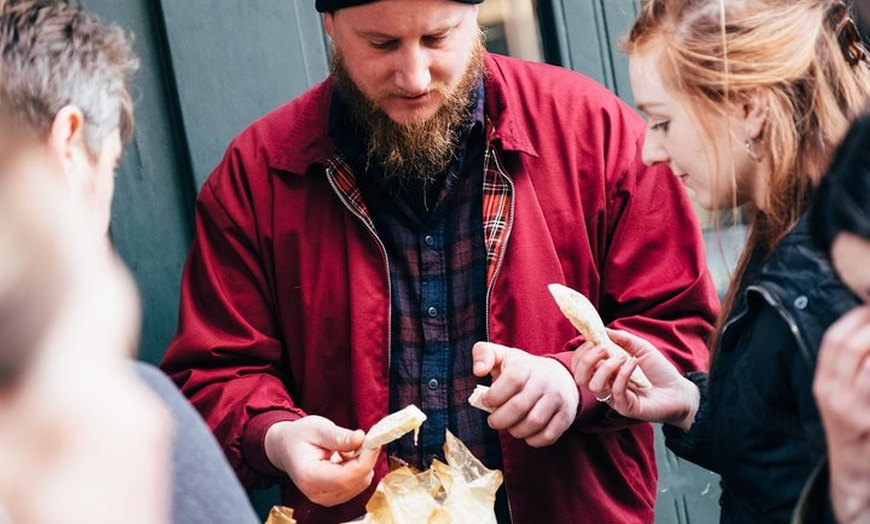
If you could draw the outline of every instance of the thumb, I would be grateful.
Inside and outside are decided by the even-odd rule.
[[[315,445],[329,451],[350,452],[359,449],[362,445],[366,434],[361,430],[351,430],[340,427],[329,421],[325,421],[316,428],[313,436]]]
[[[498,374],[502,365],[507,348],[501,345],[485,342],[477,342],[473,348],[473,371],[476,377],[482,377],[490,373]]]

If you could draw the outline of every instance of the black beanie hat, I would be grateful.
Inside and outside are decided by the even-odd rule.
[[[378,0],[316,0],[316,9],[320,12],[329,12],[344,8],[371,3]],[[471,4],[478,4],[483,2],[485,0],[454,0],[462,3]]]

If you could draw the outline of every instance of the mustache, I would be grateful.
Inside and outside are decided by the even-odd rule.
[[[380,111],[386,101],[392,98],[415,98],[423,96],[439,95],[442,99],[447,99],[454,93],[450,86],[444,83],[436,81],[430,84],[424,92],[414,93],[399,89],[386,89],[379,92],[370,100],[369,109],[372,114]]]
[[[444,95],[449,94],[450,90],[448,85],[440,82],[436,82],[429,85],[424,91],[417,93],[401,90],[386,90],[381,92],[375,99],[379,99],[392,96],[399,97],[407,97],[411,98],[435,93]]]

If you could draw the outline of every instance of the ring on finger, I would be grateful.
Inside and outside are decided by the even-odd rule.
[[[612,391],[611,393],[602,398],[595,396],[597,397],[595,397],[597,401],[603,403],[608,404],[612,401],[613,397]]]

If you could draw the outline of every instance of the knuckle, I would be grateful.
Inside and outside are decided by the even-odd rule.
[[[545,426],[549,421],[549,417],[546,416],[539,413],[531,413],[527,418],[528,423],[535,428],[540,428]]]
[[[543,435],[543,439],[544,445],[551,445],[557,441],[559,437],[559,432],[555,430],[551,429],[546,429]]]
[[[524,434],[521,430],[515,427],[508,429],[508,433],[513,437],[519,439],[523,438]]]
[[[514,371],[510,371],[507,373],[502,375],[500,378],[506,382],[510,387],[515,389],[520,388],[524,386],[525,382],[524,378]]]
[[[546,444],[544,443],[540,440],[536,438],[528,438],[530,439],[526,439],[526,443],[531,447],[536,448],[540,448],[545,447]]]
[[[525,413],[529,413],[534,406],[534,401],[528,398],[524,397],[518,397],[515,401],[515,405],[514,407],[517,412],[525,414]]]
[[[586,352],[581,356],[581,361],[587,365],[591,367],[593,364],[599,360],[599,356],[594,350],[590,350]]]

